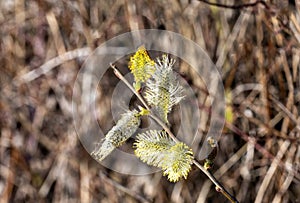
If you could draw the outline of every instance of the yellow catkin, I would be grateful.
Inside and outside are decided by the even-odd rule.
[[[169,181],[173,182],[177,182],[181,178],[186,178],[188,174],[191,169],[193,158],[193,154],[191,149],[185,144],[181,142],[176,143],[168,136],[166,132],[162,131],[150,130],[145,133],[139,134],[135,143],[134,142],[135,153],[141,160],[149,165],[159,167],[163,170],[163,175],[168,177]]]
[[[145,47],[141,46],[138,50],[130,59],[129,66],[129,68],[134,76],[134,80],[135,80],[134,86],[137,91],[141,88],[141,83],[146,82],[152,75],[155,71],[155,62],[151,59],[146,50]]]

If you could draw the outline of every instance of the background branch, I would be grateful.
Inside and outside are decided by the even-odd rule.
[[[261,0],[251,3],[242,4],[236,5],[229,5],[218,3],[211,2],[206,0],[197,0],[199,1],[212,6],[215,6],[223,8],[232,9],[241,9],[251,7],[257,6],[258,4],[262,4],[264,6],[268,9],[269,9],[269,7],[265,1]]]

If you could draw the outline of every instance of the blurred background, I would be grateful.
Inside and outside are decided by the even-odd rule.
[[[221,72],[226,93],[226,123],[219,144],[218,154],[211,170],[228,191],[234,195],[241,202],[300,202],[300,121],[299,117],[300,105],[300,2],[275,0],[258,1],[250,0],[210,0],[215,6],[210,5],[208,1],[182,0],[149,1],[119,0],[106,1],[82,0],[63,1],[45,0],[1,0],[0,5],[0,130],[0,202],[155,202],[228,202],[199,170],[193,167],[187,179],[174,184],[167,181],[160,172],[143,176],[124,175],[113,171],[102,166],[89,156],[81,144],[74,129],[72,115],[72,90],[76,76],[85,59],[98,46],[117,35],[133,30],[152,28],[173,31],[193,40],[206,51]],[[207,99],[207,92],[199,78],[194,77],[193,71],[184,63],[180,63],[178,69],[195,92],[199,91],[200,132],[205,134],[209,126],[210,103]],[[103,79],[99,88],[99,106],[100,110],[99,123],[107,132],[113,125],[109,104],[114,85],[118,80],[109,72]]]

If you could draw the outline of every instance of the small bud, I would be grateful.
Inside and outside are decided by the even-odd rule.
[[[208,144],[213,148],[217,147],[218,146],[217,141],[217,140],[212,137],[208,137],[207,140]]]
[[[205,169],[207,170],[211,168],[213,164],[213,161],[209,160],[210,159],[205,159],[204,166]]]
[[[222,192],[222,188],[221,188],[217,186],[215,188],[217,192]]]
[[[150,111],[140,106],[138,107],[140,110],[139,114],[142,116],[149,115],[150,113]]]

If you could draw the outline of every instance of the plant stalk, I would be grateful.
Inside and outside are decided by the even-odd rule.
[[[127,80],[114,65],[110,64],[111,68],[113,69],[116,76],[127,85],[130,90],[134,93],[144,106],[148,111],[149,109],[150,114],[149,116],[159,124],[168,134],[176,143],[180,142],[171,131],[169,128],[160,118],[153,114],[149,106],[144,99],[133,87]],[[198,161],[194,159],[193,164],[199,168],[212,182],[215,186],[217,191],[221,193],[232,203],[239,203],[234,196],[229,193],[217,180],[210,171],[209,171],[202,166]]]

